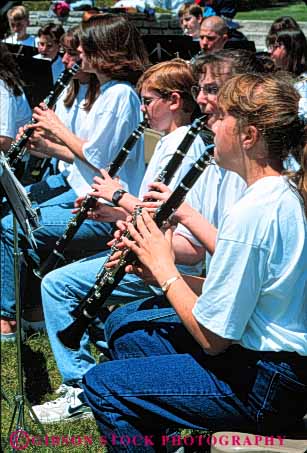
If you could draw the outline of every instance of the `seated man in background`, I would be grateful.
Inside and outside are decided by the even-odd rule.
[[[225,20],[220,17],[216,16],[211,16],[203,19],[200,25],[200,31],[199,35],[200,41],[200,45],[202,52],[208,54],[223,49],[225,44],[228,39],[228,28]]]

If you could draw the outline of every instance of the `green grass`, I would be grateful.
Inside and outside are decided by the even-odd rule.
[[[43,446],[29,444],[25,451],[30,453],[40,451],[51,453],[60,451],[80,453],[86,451],[101,453],[106,451],[100,443],[100,435],[95,422],[92,418],[71,422],[43,425],[49,442],[49,447],[44,441],[44,436],[41,432],[39,426],[32,422],[27,405],[25,405],[24,412],[25,418],[24,423],[30,436],[30,440],[35,436],[42,436]],[[53,391],[62,383],[46,334],[35,334],[28,340],[24,346],[22,354],[24,365],[24,386],[28,400],[32,405],[41,403],[57,398]],[[10,424],[13,418],[14,398],[18,392],[16,344],[1,344],[1,386],[11,403],[11,407],[2,398],[1,405],[1,440],[3,451],[7,453],[13,449],[7,443]],[[52,436],[68,437],[70,444],[59,446],[51,446]],[[86,440],[85,436],[91,436],[94,444],[86,446]],[[12,431],[15,431],[17,419],[15,416]],[[75,445],[73,445],[72,435],[75,437]],[[82,443],[78,445],[78,435]],[[97,352],[93,352],[97,358]]]
[[[296,2],[298,3],[283,7],[274,7],[263,9],[257,9],[247,12],[238,12],[235,17],[235,20],[239,21],[242,20],[265,20],[272,21],[281,16],[286,15],[292,16],[297,21],[307,22],[307,6],[302,2]]]

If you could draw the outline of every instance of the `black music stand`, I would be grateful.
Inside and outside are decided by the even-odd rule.
[[[18,371],[17,375],[18,385],[17,393],[14,399],[14,404],[12,417],[7,437],[9,438],[16,418],[15,431],[21,434],[24,430],[28,431],[25,426],[24,407],[26,404],[34,420],[40,428],[42,433],[45,434],[43,427],[33,411],[31,406],[24,393],[22,359],[21,353],[22,349],[21,318],[20,287],[20,274],[19,276],[20,261],[22,254],[18,246],[18,227],[17,222],[24,233],[30,245],[33,249],[37,248],[34,236],[33,231],[39,228],[39,214],[32,208],[31,203],[23,187],[9,168],[7,161],[3,153],[0,153],[0,184],[4,192],[6,198],[13,212],[14,250],[14,280],[15,292],[16,314],[16,331],[17,361]],[[4,391],[2,390],[2,397],[10,404]],[[16,448],[12,447],[12,452],[15,452],[19,449],[17,440]]]
[[[23,57],[31,58],[38,53],[38,49],[35,47],[30,46],[21,44],[14,44],[7,42],[4,43],[11,54],[16,58],[20,56],[25,56]]]
[[[38,105],[50,92],[54,84],[52,75],[51,62],[50,60],[34,58],[37,53],[37,49],[29,46],[24,46],[5,43],[18,65],[22,79],[25,83],[24,90],[30,105],[31,109]]]
[[[192,39],[192,37],[184,35],[143,35],[142,38],[149,55],[150,61],[153,63],[170,60],[174,58],[181,58],[185,60],[190,60],[194,55],[198,53],[200,49],[199,42]]]

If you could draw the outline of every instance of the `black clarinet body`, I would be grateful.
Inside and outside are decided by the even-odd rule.
[[[188,151],[199,132],[204,129],[207,121],[207,115],[204,115],[195,119],[189,129],[185,136],[172,157],[165,167],[160,173],[155,180],[155,182],[161,182],[168,185],[181,164]]]
[[[13,171],[18,176],[19,169],[18,168],[26,151],[26,145],[29,139],[33,133],[35,129],[29,128],[24,131],[22,136],[16,141],[12,143],[6,155],[8,163]],[[56,103],[59,97],[68,85],[75,74],[79,71],[80,67],[80,62],[77,62],[70,68],[63,71],[55,83],[53,88],[49,94],[44,101],[47,107],[48,108],[52,108]],[[32,117],[30,124],[35,124],[36,120]]]
[[[206,129],[207,115],[203,115],[202,117],[196,118],[171,158],[164,168],[160,172],[155,179],[154,182],[161,182],[167,185],[170,183],[176,172],[180,166],[184,158],[187,154],[192,144],[196,137],[201,131],[205,131],[206,135],[205,146],[213,145],[213,135],[212,130]],[[113,253],[118,251],[117,245],[121,242],[121,238],[112,245],[110,252],[110,259]],[[129,230],[127,230],[122,233],[121,237],[127,236]]]
[[[125,266],[132,263],[137,259],[134,253],[126,249],[122,254],[118,265],[113,269],[109,270],[103,269],[97,277],[95,284],[73,313],[76,318],[67,328],[57,333],[59,339],[66,347],[74,350],[78,350],[80,346],[80,342],[85,332],[88,327],[98,315],[100,311],[105,305],[107,300],[122,279],[126,275]],[[162,204],[155,214],[154,219],[160,229],[164,224],[176,210],[184,200],[187,193],[191,188],[208,165],[212,163],[212,156],[206,151],[195,163],[187,173],[173,192],[167,201]],[[140,212],[136,212],[133,223],[136,224],[136,220],[139,213]],[[138,211],[142,208],[137,208]]]
[[[41,278],[52,270],[56,269],[60,262],[64,262],[65,258],[64,253],[68,245],[75,235],[83,223],[87,218],[88,211],[96,206],[97,198],[91,195],[87,195],[81,205],[78,213],[69,221],[63,234],[56,242],[54,249],[40,268],[34,270],[35,275]],[[123,146],[115,158],[110,164],[108,168],[108,173],[110,177],[114,177],[118,172],[126,160],[133,147],[143,134],[147,126],[147,119],[141,122],[128,138]]]

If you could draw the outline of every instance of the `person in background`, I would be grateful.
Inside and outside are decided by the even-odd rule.
[[[203,12],[201,7],[192,3],[185,3],[179,8],[178,14],[180,25],[185,35],[192,36],[193,40],[199,41],[200,25],[202,20],[202,16]]]
[[[272,35],[281,30],[291,30],[300,29],[300,27],[293,17],[289,16],[282,16],[278,18],[272,23],[268,32],[268,35]]]
[[[236,14],[237,10],[237,1],[235,0],[208,0],[210,1],[205,0],[204,2],[206,5],[210,5],[211,7],[215,12],[217,16],[225,17],[225,18],[229,19],[233,19]]]
[[[61,54],[59,53],[60,49],[60,37],[64,34],[64,30],[61,25],[57,25],[53,23],[49,23],[39,29],[38,34],[38,52],[40,53],[32,58],[45,59],[51,60],[51,66],[53,81],[55,83],[59,76],[65,68],[62,62]]]
[[[127,314],[130,305],[121,307],[109,316],[105,329],[107,334],[109,324],[113,326],[114,339],[107,338],[112,359],[94,367],[83,378],[84,395],[93,412],[99,429],[106,440],[109,453],[156,452],[166,440],[166,428],[224,431],[255,432],[259,434],[285,435],[301,421],[307,410],[307,285],[307,152],[306,131],[298,116],[299,95],[290,83],[278,77],[246,74],[231,78],[218,93],[219,114],[213,126],[215,134],[215,157],[217,164],[240,175],[246,183],[247,188],[242,197],[225,215],[220,226],[209,272],[205,280],[179,274],[174,263],[171,244],[171,229],[164,233],[159,230],[146,210],[137,218],[137,230],[129,223],[130,239],[124,237],[124,244],[135,253],[141,264],[137,267],[151,273],[164,291],[164,297],[177,313],[168,308],[160,308],[163,318],[156,319],[157,309],[142,309],[125,319],[125,326],[117,325],[116,320],[121,310]],[[301,159],[302,169],[297,172],[283,172],[283,161],[294,148]],[[139,440],[137,446],[121,442],[122,436]],[[146,442],[145,435],[152,443]]]
[[[228,39],[228,30],[226,22],[221,17],[215,16],[210,16],[212,17],[203,18],[200,25],[200,30],[199,35],[201,51],[206,54],[214,52],[223,49],[225,44]]]
[[[16,135],[19,128],[31,120],[31,110],[23,90],[23,83],[15,61],[7,48],[5,44],[0,43],[0,149],[4,152],[8,150]]]
[[[299,105],[299,112],[302,118],[307,122],[307,40],[304,34],[300,28],[296,29],[290,28],[282,29],[271,34],[268,34],[266,38],[266,44],[271,58],[274,62],[277,69],[289,72],[295,79],[295,87],[299,92],[301,97]]]
[[[22,5],[18,5],[8,10],[7,15],[8,20],[10,28],[12,34],[2,41],[9,44],[16,44],[29,46],[36,47],[36,36],[27,34],[27,28],[29,25],[29,14],[26,8]]]

